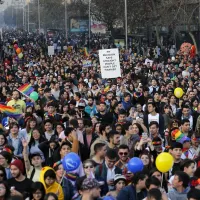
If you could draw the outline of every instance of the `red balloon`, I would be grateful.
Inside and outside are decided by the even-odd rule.
[[[16,43],[14,46],[15,50],[19,47],[18,46]]]

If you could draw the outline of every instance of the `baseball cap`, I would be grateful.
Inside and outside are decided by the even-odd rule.
[[[98,188],[101,186],[101,182],[100,184],[96,179],[91,178],[88,178],[84,179],[84,180],[81,187],[82,190],[87,190],[91,189]]]

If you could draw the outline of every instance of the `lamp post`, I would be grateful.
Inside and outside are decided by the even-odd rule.
[[[89,47],[90,49],[90,45],[91,31],[91,0],[89,0],[89,39],[88,44],[89,42]]]
[[[30,22],[30,2],[28,0],[28,11],[27,16],[28,14],[27,19],[28,17],[27,22],[28,20],[27,24],[28,22],[28,33],[30,29],[29,30],[30,26],[29,28]]]
[[[40,0],[38,0],[38,24],[39,34],[40,32],[40,27],[41,29],[40,24]]]
[[[127,0],[125,0],[125,46],[127,50],[128,48],[128,35],[127,22]]]
[[[66,40],[68,36],[67,29],[67,0],[64,1],[65,5],[64,3],[65,7],[65,28]]]

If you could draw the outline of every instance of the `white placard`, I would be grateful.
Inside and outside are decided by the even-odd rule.
[[[147,65],[147,63],[150,63],[150,66],[154,65],[153,64],[153,60],[151,60],[147,58],[146,60],[145,58],[145,65]]]
[[[54,55],[55,51],[54,53],[54,46],[48,46],[48,55],[50,56]]]
[[[107,49],[99,50],[99,57],[100,61],[101,69],[102,78],[114,78],[121,77],[120,63],[119,60],[119,51],[116,47],[116,49]]]

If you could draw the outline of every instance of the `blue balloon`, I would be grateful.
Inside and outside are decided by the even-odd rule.
[[[63,165],[63,168],[66,169],[64,170],[68,172],[76,170],[79,166],[81,162],[80,159],[80,158],[76,153],[70,152],[72,153],[68,153],[67,156],[66,154],[62,161]]]
[[[140,158],[134,157],[133,158],[129,160],[128,165],[127,167],[129,168],[127,169],[133,173],[139,172],[143,170],[144,166],[142,160]]]

